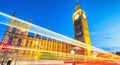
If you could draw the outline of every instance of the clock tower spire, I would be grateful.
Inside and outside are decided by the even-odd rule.
[[[77,11],[77,10],[81,8],[79,2],[79,0],[76,0],[76,4],[77,2],[75,10]]]
[[[77,1],[79,0],[76,0],[77,3],[75,8],[75,12],[73,14],[72,19],[73,17],[74,29],[74,39],[77,40],[86,44],[86,49],[81,48],[80,52],[81,51],[83,52],[79,53],[83,55],[91,56],[92,51],[90,50],[92,49],[91,46],[90,37],[88,28],[88,24],[86,16],[86,14],[82,9],[80,6],[79,2]]]

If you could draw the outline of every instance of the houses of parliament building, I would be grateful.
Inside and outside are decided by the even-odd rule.
[[[78,47],[82,49],[78,50],[77,50],[73,48],[77,46],[67,43],[57,40],[48,38],[40,35],[34,34],[34,36],[31,36],[29,33],[30,25],[32,21],[32,19],[29,20],[27,24],[13,19],[11,19],[8,27],[6,31],[2,40],[2,43],[6,43],[10,45],[11,46],[26,48],[29,48],[38,50],[42,50],[55,52],[70,53],[71,53],[71,50],[74,50],[75,52],[75,54],[82,55],[86,55],[90,56],[92,53],[91,49],[89,48],[90,49],[85,49],[80,47]],[[72,19],[73,17],[74,29],[74,39],[84,43],[88,45],[89,46],[91,46],[90,38],[88,28],[88,24],[85,12],[81,9],[80,5],[77,3],[74,14],[73,13]],[[14,50],[10,49],[12,50],[8,50],[8,52],[15,52],[19,55],[24,55],[33,56],[40,55],[40,52],[31,51],[21,50]],[[12,25],[16,25],[20,27],[25,29],[26,30],[19,29],[21,28],[12,27]],[[13,17],[16,17],[16,13],[15,14],[14,12]]]

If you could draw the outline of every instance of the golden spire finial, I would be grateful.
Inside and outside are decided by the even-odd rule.
[[[13,17],[16,17],[16,12],[14,12],[13,15]]]
[[[79,2],[79,0],[76,0],[76,11],[81,8]]]

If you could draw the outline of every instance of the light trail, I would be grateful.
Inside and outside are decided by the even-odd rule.
[[[63,42],[77,46],[84,48],[88,49],[87,48],[87,45],[84,43],[73,39],[66,36],[60,34],[52,31],[44,28],[31,23],[30,26],[30,28],[29,32],[30,32],[44,36],[49,37],[47,38],[52,38]],[[6,14],[2,12],[0,12],[0,16],[1,15],[5,17],[19,21],[24,23],[29,24],[27,21],[22,20],[18,18],[16,18],[12,16]],[[116,55],[101,49],[97,48],[93,46],[92,45],[92,50],[97,52],[106,53],[111,55],[116,56],[120,58],[120,57]],[[12,25],[8,25],[10,24],[4,22],[0,22],[0,24],[7,25],[7,26],[11,26]],[[29,31],[24,29],[25,28],[21,28],[19,27],[14,25],[14,26],[11,27],[14,27],[25,30],[25,31]]]
[[[39,49],[26,48],[14,46],[9,46],[7,47],[6,48],[6,49],[10,49],[19,50],[31,51],[35,52],[39,52],[43,53],[44,52],[56,54],[67,55],[68,57],[71,56],[73,57],[76,56],[79,58],[85,58],[87,61],[87,59],[96,60],[100,60],[98,61],[102,60],[106,60],[119,61],[115,59],[102,58],[100,57],[95,57],[89,58],[88,56],[76,54],[67,53],[61,52],[56,52],[44,50],[39,50],[41,49],[37,50]],[[1,49],[3,47],[1,46],[0,46]]]

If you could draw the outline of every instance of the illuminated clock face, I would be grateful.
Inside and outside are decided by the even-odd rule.
[[[77,20],[78,19],[80,15],[78,14],[77,14],[74,19]]]
[[[86,20],[86,16],[83,12],[83,16]]]

